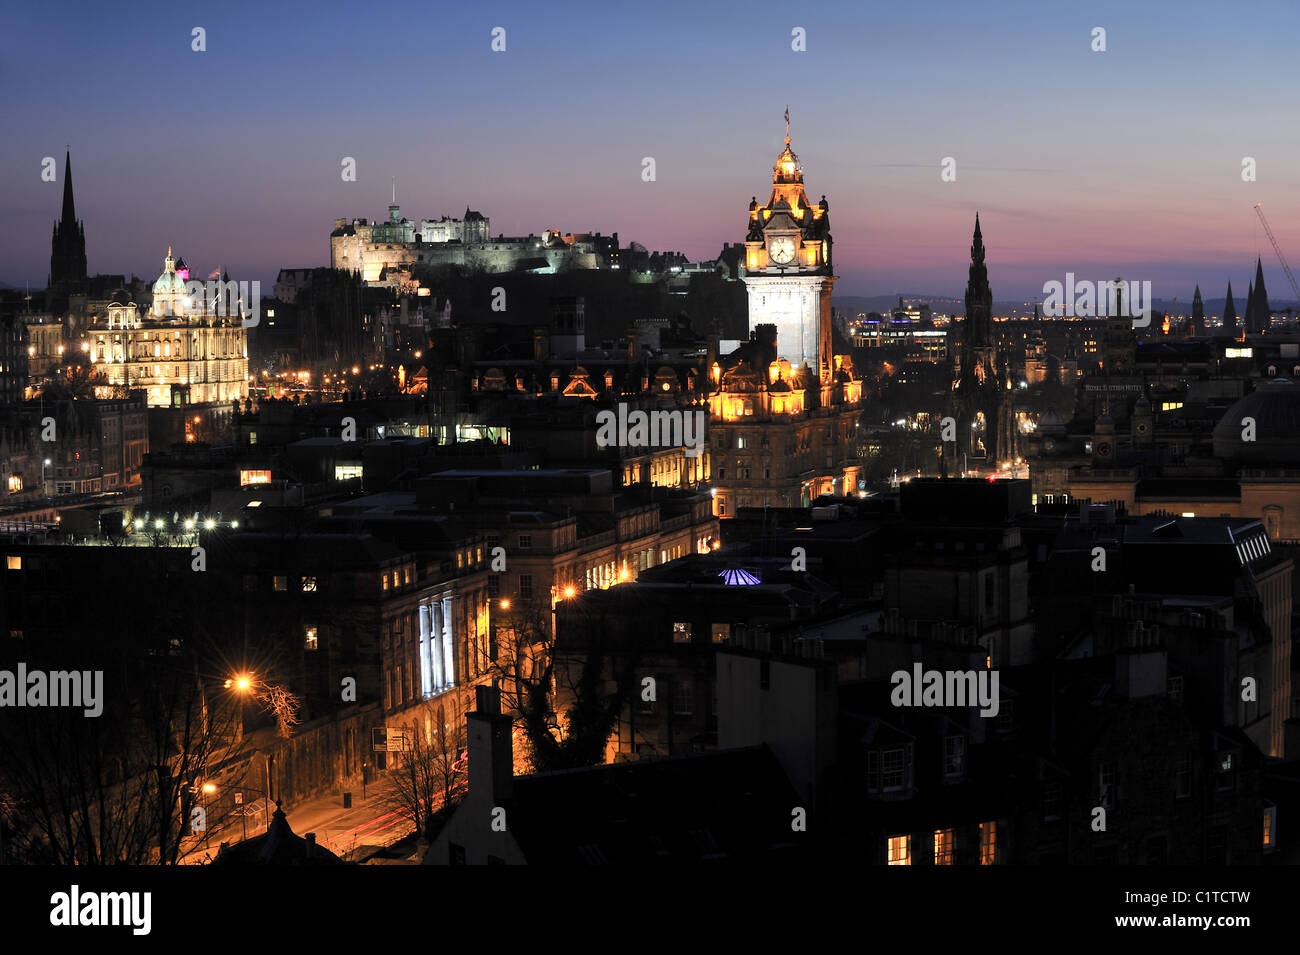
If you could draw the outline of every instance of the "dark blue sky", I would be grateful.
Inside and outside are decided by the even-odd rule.
[[[1300,181],[1294,53],[1300,20],[1296,3],[1120,2],[1074,3],[617,3],[414,4],[401,8],[355,3],[50,3],[0,11],[0,63],[5,141],[0,153],[0,282],[44,284],[62,184],[40,182],[40,160],[71,144],[79,214],[86,222],[90,271],[157,274],[169,243],[199,272],[225,265],[233,276],[272,281],[278,268],[326,265],[333,218],[385,215],[393,175],[406,216],[460,215],[468,205],[491,217],[493,232],[601,231],[701,258],[742,239],[749,196],[765,198],[789,103],[794,147],[804,164],[810,197],[829,197],[841,293],[961,292],[973,213],[981,210],[996,297],[1033,296],[1050,279],[1126,277],[1152,280],[1155,296],[1189,298],[1194,281],[1216,298],[1230,277],[1243,290],[1261,251],[1272,297],[1291,295],[1251,207],[1261,200],[1285,250],[1300,263]],[[338,173],[343,156],[356,157],[359,181],[345,184]],[[1258,160],[1258,182],[1240,181],[1244,156]],[[494,26],[507,28],[507,52],[489,50]],[[957,182],[939,181],[944,156],[957,159]],[[807,53],[790,50],[793,27],[807,30]],[[1090,50],[1094,26],[1107,29],[1107,52]],[[207,52],[190,50],[194,26],[206,28]],[[656,158],[657,182],[639,178],[644,156]]]

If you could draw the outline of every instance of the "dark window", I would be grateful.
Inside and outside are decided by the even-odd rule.
[[[1146,843],[1145,860],[1145,865],[1165,865],[1167,856],[1167,837],[1163,836],[1149,838]]]
[[[453,843],[449,843],[449,864],[454,865],[466,865],[466,852],[463,846]]]
[[[1191,752],[1183,752],[1178,755],[1176,764],[1175,777],[1175,792],[1176,798],[1189,798],[1192,793],[1192,774],[1193,756]]]
[[[1055,820],[1060,818],[1061,804],[1061,787],[1059,783],[1052,782],[1044,784],[1043,791],[1043,812],[1044,820]]]
[[[1206,850],[1206,864],[1222,865],[1227,863],[1227,833],[1225,827],[1218,826],[1211,829],[1207,835]]]
[[[1224,753],[1218,755],[1218,763],[1216,769],[1216,790],[1221,791],[1232,791],[1235,787],[1235,768],[1236,762],[1234,753]]]

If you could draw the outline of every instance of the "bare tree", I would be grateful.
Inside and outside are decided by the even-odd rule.
[[[194,668],[178,660],[150,658],[139,665],[128,664],[105,673],[103,714],[89,718],[76,708],[19,708],[0,725],[0,779],[8,796],[2,808],[9,861],[57,865],[90,864],[177,864],[186,839],[200,834],[211,839],[226,821],[200,804],[205,781],[221,773],[233,785],[243,776],[232,701],[199,679]]]
[[[464,707],[459,691],[454,689],[416,712],[413,724],[407,724],[408,750],[401,754],[399,764],[390,774],[393,785],[387,798],[390,805],[408,815],[417,831],[427,838],[433,838],[437,818],[453,805],[467,782],[467,770]]]

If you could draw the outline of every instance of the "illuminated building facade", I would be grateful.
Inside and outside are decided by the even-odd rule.
[[[842,495],[857,493],[861,467],[857,451],[857,429],[861,406],[862,383],[854,376],[851,358],[839,354],[833,357],[833,375],[823,404],[811,408],[804,380],[786,359],[777,357],[777,330],[770,325],[760,325],[749,342],[712,363],[709,429],[714,490],[714,513],[721,518],[733,517],[740,506],[805,506],[822,494]]]
[[[822,494],[856,494],[860,470],[856,437],[862,394],[861,382],[856,378],[847,342],[841,354],[834,354],[831,304],[832,246],[826,197],[813,207],[805,196],[802,166],[791,149],[787,117],[785,147],[774,165],[772,192],[765,206],[751,199],[746,240],[743,279],[747,288],[750,340],[723,357],[712,343],[708,355],[709,429],[715,515],[726,519],[742,506],[801,506]]]
[[[100,397],[112,397],[118,388],[144,389],[150,407],[176,407],[209,403],[227,403],[248,398],[248,366],[247,333],[238,316],[218,315],[215,305],[194,301],[186,292],[187,269],[173,258],[169,247],[164,271],[153,285],[153,302],[146,314],[134,303],[111,302],[105,316],[99,317],[88,327],[81,347],[88,353],[92,372],[105,380],[95,388]]]
[[[422,219],[418,222],[400,216],[400,207],[393,203],[387,221],[373,221],[363,218],[338,218],[330,235],[330,268],[360,273],[366,283],[379,284],[387,280],[389,273],[421,266],[457,265],[492,272],[530,271],[549,273],[563,270],[608,268],[618,260],[617,238],[585,233],[561,233],[553,228],[540,235],[491,237],[489,217],[467,208],[463,218]]]
[[[828,387],[833,376],[831,292],[835,277],[831,265],[832,245],[826,196],[814,208],[805,195],[802,167],[790,147],[787,122],[786,146],[774,165],[772,192],[766,204],[760,206],[755,198],[751,199],[745,248],[745,275],[751,332],[760,324],[775,325],[781,354],[798,371],[810,370],[813,381]]]

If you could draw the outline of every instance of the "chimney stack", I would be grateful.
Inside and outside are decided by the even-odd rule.
[[[511,797],[513,780],[512,719],[501,714],[499,689],[492,686],[476,686],[475,690],[476,710],[467,715],[469,794],[476,802],[490,806],[498,805]]]

